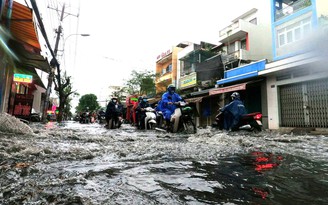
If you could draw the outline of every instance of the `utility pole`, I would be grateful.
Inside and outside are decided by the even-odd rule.
[[[43,110],[42,118],[42,122],[46,122],[47,112],[50,102],[50,95],[52,87],[52,83],[55,82],[55,86],[59,86],[59,90],[62,89],[61,78],[60,65],[57,60],[57,57],[58,47],[62,31],[62,23],[64,18],[65,18],[64,14],[71,15],[78,17],[78,15],[74,15],[69,13],[65,13],[65,3],[64,3],[62,8],[60,20],[58,28],[56,31],[57,37],[56,35],[55,49],[54,47],[53,57],[50,63],[51,69],[48,79],[48,83],[45,102],[43,103],[43,107],[42,112]],[[57,68],[57,75],[55,75],[55,71]],[[57,81],[57,85],[55,79],[55,78],[56,76]],[[61,95],[59,95],[60,101],[61,99]],[[53,9],[56,10],[58,9]]]
[[[55,73],[55,69],[59,70],[59,64],[57,60],[56,60],[58,49],[59,42],[61,33],[62,33],[62,27],[61,25],[64,18],[65,8],[65,3],[62,8],[61,16],[59,25],[57,30],[56,31],[57,34],[56,39],[55,45],[54,52],[55,57],[53,58],[52,59],[50,63],[51,68],[48,79],[48,83],[46,93],[46,98],[44,103],[43,104],[44,108],[43,106],[42,122],[46,122],[47,118],[47,112],[50,102],[50,96],[52,85],[54,78]]]

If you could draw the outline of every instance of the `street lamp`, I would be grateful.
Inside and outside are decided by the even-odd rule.
[[[68,38],[72,36],[78,36],[87,37],[91,35],[89,34],[71,34],[67,36],[64,40],[63,47],[63,52],[65,49],[65,45]]]

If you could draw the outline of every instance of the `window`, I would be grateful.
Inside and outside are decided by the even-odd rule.
[[[293,30],[291,30],[287,32],[287,43],[289,43],[293,42]]]
[[[294,32],[295,36],[294,36],[296,41],[301,39],[301,28],[299,27],[295,29]]]
[[[228,47],[228,54],[230,54],[234,52],[235,52],[235,43],[231,43],[233,44],[229,44]]]
[[[246,50],[247,48],[246,44],[247,46],[246,41],[246,39],[242,39],[244,40],[241,40],[241,49],[242,49]]]
[[[311,31],[311,23],[310,18],[308,18],[301,21],[295,23],[291,25],[281,29],[277,31],[278,48],[279,47],[283,46],[286,44],[292,43],[296,41],[300,40],[307,36]]]
[[[278,45],[281,46],[285,45],[285,33],[280,33],[282,34],[278,34]]]
[[[171,72],[172,70],[172,64],[171,64],[167,66],[166,71],[167,72]]]

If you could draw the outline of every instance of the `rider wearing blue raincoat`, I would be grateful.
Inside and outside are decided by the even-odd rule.
[[[242,115],[246,114],[246,109],[243,103],[240,99],[240,96],[238,92],[234,92],[231,96],[232,100],[233,101],[226,105],[221,109],[221,111],[224,115],[224,129],[227,130],[231,131],[232,130],[236,130],[241,117],[242,117]]]
[[[165,120],[168,126],[170,124],[170,120],[172,115],[177,107],[176,106],[174,103],[181,101],[183,101],[182,97],[178,94],[175,91],[176,87],[172,84],[170,84],[167,88],[167,92],[166,92],[162,95],[161,104],[161,110],[163,114]]]

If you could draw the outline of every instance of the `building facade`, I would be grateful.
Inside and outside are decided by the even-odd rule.
[[[266,88],[267,92],[268,112],[269,119],[268,124],[269,129],[304,127],[315,128],[328,128],[328,70],[327,66],[328,52],[327,46],[328,26],[328,2],[324,0],[271,0],[272,28],[272,40],[273,62],[268,63],[263,70],[259,72],[259,76],[265,76],[267,80],[267,84]]]
[[[1,58],[0,69],[0,112],[6,112],[20,118],[28,119],[33,107],[35,111],[40,111],[42,94],[45,92],[45,88],[36,70],[37,69],[46,72],[50,72],[50,67],[47,59],[40,55],[41,49],[34,21],[33,10],[25,6],[14,1],[3,1],[0,18],[1,28],[1,36],[5,38],[0,47]],[[11,8],[11,12],[7,12],[9,7]]]
[[[158,55],[156,61],[156,76],[155,81],[156,91],[156,95],[160,95],[166,91],[167,87],[169,84],[173,84],[178,87],[177,83],[178,65],[178,57],[177,57],[179,52],[189,45],[189,42],[184,42],[172,47],[172,48],[165,51]]]
[[[220,107],[221,107],[230,101],[230,96],[232,92],[237,91],[239,92],[248,112],[262,112],[263,116],[262,120],[264,128],[267,128],[268,124],[266,88],[266,84],[265,77],[259,76],[259,72],[265,69],[265,64],[273,59],[272,51],[271,26],[271,15],[268,11],[270,8],[270,2],[264,1],[255,8],[249,10],[232,21],[232,23],[220,31],[220,36],[219,40],[223,45],[222,61],[224,66],[224,73],[223,78],[217,81],[217,88],[210,90],[209,95],[221,95]]]

